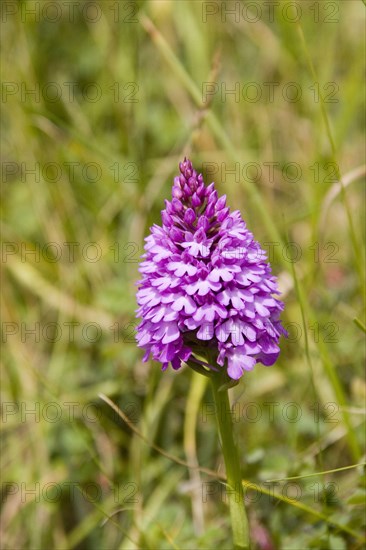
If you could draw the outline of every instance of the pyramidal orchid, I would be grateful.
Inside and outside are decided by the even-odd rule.
[[[211,379],[216,415],[226,470],[230,514],[234,549],[250,549],[250,539],[244,497],[239,450],[235,441],[228,394],[228,389],[237,383],[245,371],[251,371],[257,363],[272,365],[278,357],[280,334],[286,334],[279,319],[284,304],[276,297],[278,289],[265,253],[246,226],[239,211],[230,212],[225,195],[219,198],[213,182],[206,187],[202,175],[195,171],[190,160],[186,159],[180,165],[180,175],[174,178],[171,201],[166,201],[162,216],[162,226],[154,225],[146,239],[145,252],[139,269],[142,275],[137,294],[138,307],[137,314],[142,319],[137,329],[137,344],[145,350],[145,362],[151,357],[161,363],[164,371],[170,363],[175,371],[185,364]]]
[[[187,363],[194,368],[226,369],[229,379],[237,380],[247,371],[252,370],[256,363],[271,365],[276,361],[280,350],[278,343],[280,335],[285,333],[279,318],[284,304],[274,296],[278,293],[276,278],[271,275],[271,268],[262,249],[246,226],[239,211],[230,212],[224,195],[219,198],[213,182],[206,186],[201,175],[194,170],[190,160],[186,159],[180,165],[180,175],[174,178],[171,201],[165,200],[165,208],[162,212],[162,226],[154,225],[149,236],[145,240],[145,252],[140,268],[142,279],[137,293],[138,315],[142,320],[137,329],[138,345],[146,350],[144,361],[150,357],[161,363],[164,371],[171,364],[174,370]]]

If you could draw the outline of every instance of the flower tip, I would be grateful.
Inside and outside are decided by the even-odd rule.
[[[190,225],[195,221],[196,217],[194,210],[192,208],[188,208],[185,213],[184,216],[184,221],[188,224]]]
[[[226,205],[226,195],[222,195],[217,201],[216,206],[216,211],[222,210]]]
[[[215,185],[213,181],[206,189],[205,192],[206,197],[209,197],[211,193],[215,190]]]

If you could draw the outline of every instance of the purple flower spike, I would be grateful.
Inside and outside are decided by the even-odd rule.
[[[144,362],[151,354],[154,360],[161,362],[164,371],[170,364],[176,370],[180,368],[183,362],[211,365],[213,370],[217,370],[217,365],[225,369],[231,379],[238,380],[244,372],[252,370],[255,364],[272,365],[277,359],[279,352],[278,342],[281,334],[287,335],[279,319],[284,304],[273,296],[279,294],[275,277],[271,275],[271,266],[265,261],[266,255],[242,219],[239,211],[230,212],[226,204],[226,196],[218,198],[213,182],[206,188],[201,174],[197,174],[190,160],[186,159],[179,166],[181,175],[174,178],[172,193],[172,202],[166,201],[166,209],[162,211],[162,227],[154,225],[146,239],[144,259],[139,269],[143,276],[137,294],[138,307],[137,314],[142,320],[137,329],[137,345],[145,349]]]

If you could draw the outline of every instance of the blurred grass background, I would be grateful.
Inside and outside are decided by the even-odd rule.
[[[243,478],[258,486],[247,495],[255,549],[363,548],[365,486],[364,463],[365,382],[364,377],[364,161],[364,5],[358,0],[326,2],[203,2],[199,1],[81,2],[2,2],[2,228],[3,250],[2,303],[2,548],[86,548],[231,548],[227,505],[222,484],[203,472],[185,467],[162,455],[142,438],[184,461],[223,473],[210,391],[197,374],[187,371],[161,373],[157,364],[143,364],[134,340],[135,280],[144,237],[158,218],[181,160],[186,154],[242,214],[255,236],[269,252],[274,250],[273,271],[278,275],[286,304],[283,320],[290,332],[277,364],[270,369],[259,366],[232,390],[237,432],[242,453]],[[130,427],[99,396],[105,393],[130,419]],[[299,479],[268,482],[294,476]]]

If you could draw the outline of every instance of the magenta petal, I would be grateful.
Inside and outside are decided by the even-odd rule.
[[[259,360],[262,364],[266,366],[270,366],[274,364],[276,361],[278,357],[278,353],[272,354],[265,354],[263,353],[259,355]]]
[[[259,315],[264,316],[262,317],[268,316],[270,315],[270,311],[265,307],[261,304],[257,302],[254,302],[254,306]]]
[[[168,324],[167,329],[166,327],[165,335],[162,341],[163,344],[167,344],[176,340],[180,337],[180,333],[177,324],[172,322]]]
[[[193,299],[189,296],[181,296],[174,302],[173,302],[172,306],[171,306],[174,311],[179,311],[184,310],[186,314],[191,314],[195,312],[197,308],[197,307]]]
[[[229,328],[231,325],[231,320],[230,322],[226,322],[216,328],[215,334],[218,341],[222,342],[226,342],[229,336],[230,332]]]
[[[175,356],[172,360],[171,363],[174,370],[178,370],[182,365],[181,361],[179,357]]]
[[[182,310],[184,306],[186,298],[183,296],[181,296],[172,303],[172,309],[177,312]]]
[[[232,356],[228,358],[228,373],[231,378],[235,379],[239,379],[242,375],[244,370],[249,371],[253,369],[256,362],[256,360],[252,357],[240,354],[240,352],[235,352]]]
[[[197,338],[201,340],[210,340],[213,338],[214,332],[213,325],[212,323],[204,322],[197,333]]]
[[[242,376],[243,372],[243,370],[241,364],[239,360],[235,358],[232,358],[228,360],[228,368],[227,370],[228,374],[232,379],[237,380]]]
[[[194,301],[189,297],[188,296],[185,302],[184,309],[186,314],[192,314],[196,311],[197,307]]]
[[[254,342],[256,339],[256,331],[247,323],[243,323],[241,324],[242,328],[242,331],[247,339],[252,342]]]

